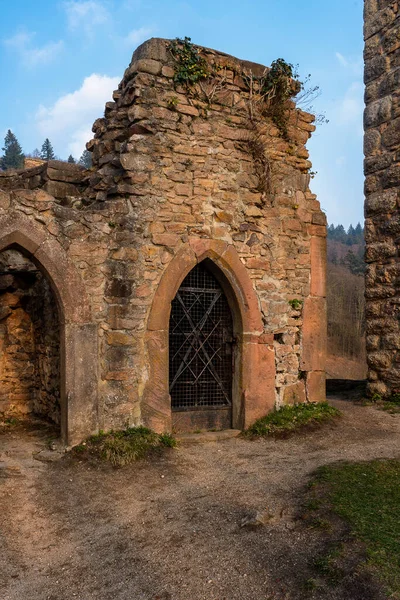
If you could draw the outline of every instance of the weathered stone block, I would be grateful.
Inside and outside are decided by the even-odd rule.
[[[58,199],[64,199],[70,196],[79,196],[79,192],[77,187],[70,183],[48,180],[44,185],[44,189],[50,194],[54,197]]]
[[[310,242],[311,244],[310,248],[311,260],[311,287],[310,291],[312,296],[326,297],[326,266],[327,254],[326,239],[319,237],[312,237]]]
[[[364,124],[365,128],[375,127],[379,125],[384,122],[389,120],[391,116],[392,105],[392,101],[391,97],[387,96],[377,100],[368,105],[365,110],[364,115]]]
[[[300,365],[301,369],[307,371],[324,371],[326,358],[327,329],[326,312],[326,302],[325,298],[310,297],[305,300],[303,308],[303,325],[302,344],[303,350]]]
[[[325,371],[315,371],[307,373],[306,385],[307,399],[310,402],[321,402],[325,400],[326,375]]]
[[[366,64],[364,75],[364,80],[366,84],[378,78],[383,74],[384,74],[387,68],[387,57],[380,55],[370,59]]]
[[[303,381],[298,381],[297,383],[284,387],[283,400],[284,405],[293,405],[306,402],[306,396],[305,385]]]

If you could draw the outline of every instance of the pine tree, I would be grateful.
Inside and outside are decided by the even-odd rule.
[[[335,239],[343,243],[346,243],[347,236],[344,228],[343,225],[340,224],[336,226],[335,233]]]
[[[67,160],[68,164],[69,163],[75,164],[76,162],[76,161],[72,155],[73,154],[70,154]]]
[[[79,160],[79,164],[83,165],[86,169],[90,169],[92,165],[92,157],[91,152],[90,152],[86,149],[85,149],[82,154]]]
[[[355,228],[355,231],[356,235],[361,235],[363,233],[363,229],[360,223],[361,222],[358,222]]]
[[[355,275],[362,275],[365,271],[365,264],[363,259],[355,255],[352,250],[349,250],[343,260],[343,264]]]
[[[50,160],[54,160],[55,158],[54,150],[50,141],[47,137],[43,143],[41,150],[40,155],[41,158],[47,161]]]
[[[350,223],[349,229],[348,227],[347,234],[346,245],[350,246],[356,243],[355,236],[355,231],[352,225]]]
[[[4,155],[0,159],[0,168],[4,170],[14,168],[14,169],[23,168],[24,162],[24,155],[21,147],[16,137],[9,129],[4,140],[4,147],[1,149],[4,151]]]
[[[333,239],[334,239],[335,230],[335,226],[332,224],[330,224],[327,228],[327,234],[328,238]]]

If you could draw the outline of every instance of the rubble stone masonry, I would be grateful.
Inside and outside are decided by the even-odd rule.
[[[384,397],[400,392],[400,7],[398,0],[365,0],[364,10],[365,66],[365,99],[366,107],[364,117],[365,134],[364,141],[365,165],[365,224],[367,269],[366,280],[367,347],[369,394]]]
[[[325,399],[326,302],[325,297],[326,218],[309,186],[311,165],[305,145],[314,128],[312,115],[298,110],[290,100],[287,105],[288,125],[286,137],[267,116],[257,123],[257,132],[249,118],[249,88],[242,73],[263,74],[265,68],[212,50],[200,49],[206,60],[223,71],[223,86],[206,88],[206,96],[195,98],[174,83],[175,64],[166,40],[151,39],[137,49],[112,102],[107,102],[104,116],[93,124],[94,138],[87,146],[94,156],[91,171],[52,161],[29,172],[0,177],[0,249],[21,246],[49,279],[59,306],[61,330],[61,419],[64,437],[70,444],[97,430],[144,422],[158,430],[171,429],[171,410],[168,389],[168,324],[170,304],[186,274],[203,258],[213,261],[230,290],[237,342],[237,353],[234,377],[234,426],[243,428],[279,404]]]

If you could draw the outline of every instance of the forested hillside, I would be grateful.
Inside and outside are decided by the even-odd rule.
[[[339,378],[361,379],[365,377],[366,369],[365,346],[365,321],[364,276],[365,267],[364,256],[364,231],[359,222],[355,228],[351,224],[347,232],[342,225],[335,226],[331,224],[328,228],[327,298],[328,312],[328,376]]]

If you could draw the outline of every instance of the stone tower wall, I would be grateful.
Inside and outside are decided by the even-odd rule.
[[[383,397],[400,392],[400,13],[400,2],[391,0],[365,0],[364,12],[365,64],[365,98],[366,106],[364,119],[365,131],[364,145],[365,161],[365,223],[367,271],[366,280],[367,348],[369,371],[369,392]]]
[[[268,344],[275,349],[275,374],[276,402],[311,400],[324,397],[325,311],[325,282],[324,275],[326,219],[309,187],[311,165],[305,145],[315,128],[313,115],[297,110],[290,102],[287,140],[268,117],[263,120],[259,134],[270,172],[269,194],[260,185],[259,166],[248,147],[252,139],[249,118],[249,89],[241,74],[252,72],[260,77],[265,67],[206,49],[202,50],[208,64],[217,64],[226,81],[210,102],[206,97],[192,97],[184,87],[175,85],[173,79],[176,66],[168,50],[169,41],[152,39],[136,51],[112,102],[106,105],[105,117],[94,124],[95,138],[88,144],[96,170],[90,181],[94,198],[101,202],[114,200],[129,208],[129,215],[123,219],[124,243],[137,249],[137,258],[132,276],[136,289],[133,302],[128,303],[110,292],[110,310],[118,317],[115,322],[133,316],[141,321],[139,327],[145,329],[150,307],[162,276],[170,261],[189,243],[209,239],[216,240],[235,250],[248,272],[257,295],[263,323],[262,333],[268,335]],[[288,302],[297,298],[302,303],[293,308]],[[115,272],[115,290],[121,275]],[[147,355],[140,350],[140,361]],[[311,279],[312,261],[315,270]]]

